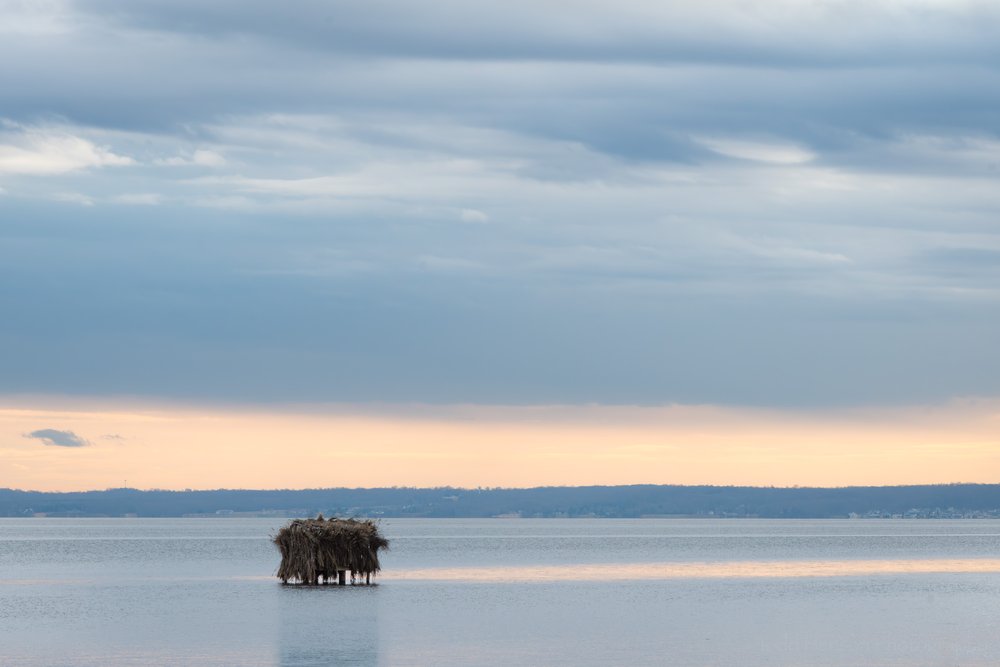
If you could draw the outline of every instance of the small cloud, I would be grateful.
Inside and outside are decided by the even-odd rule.
[[[489,216],[485,213],[479,210],[473,209],[462,209],[460,213],[460,218],[462,222],[483,224],[489,222]]]
[[[55,193],[52,198],[57,201],[77,204],[83,206],[89,207],[94,205],[94,200],[86,195],[79,193],[66,192],[66,193]]]
[[[156,160],[155,164],[166,166],[195,166],[216,167],[225,165],[226,161],[225,157],[214,151],[202,149],[197,149],[189,156],[178,156]]]
[[[2,125],[12,131],[0,133],[0,173],[39,175],[61,174],[93,167],[122,166],[136,164],[132,158],[114,153],[107,146],[99,146],[88,140],[60,129],[36,128],[27,128],[7,122]]]
[[[143,205],[152,206],[159,205],[163,200],[162,195],[155,193],[130,193],[116,196],[111,199],[112,202],[121,204],[132,205]]]
[[[123,441],[127,438],[121,435],[116,433],[110,434],[105,434],[101,436],[101,438],[107,440],[119,441]]]
[[[208,150],[196,150],[193,155],[191,160],[194,164],[202,166],[223,166],[226,162],[225,158],[220,154],[216,152]]]
[[[719,154],[739,159],[776,164],[800,164],[812,161],[817,156],[812,152],[794,144],[736,140],[738,139],[702,137],[696,140],[712,151]]]
[[[70,431],[65,431],[53,429],[41,429],[25,434],[25,437],[40,440],[44,445],[73,448],[86,446],[90,444],[87,440]]]

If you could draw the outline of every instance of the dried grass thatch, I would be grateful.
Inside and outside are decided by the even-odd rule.
[[[366,582],[370,582],[370,577],[381,569],[377,551],[388,548],[388,541],[380,534],[377,524],[370,520],[338,519],[325,519],[320,515],[315,519],[297,519],[282,528],[272,539],[283,555],[277,574],[284,584],[294,580],[304,584],[327,583],[330,578],[338,578],[340,583],[344,583],[345,572],[350,571],[352,582],[358,575],[365,575]]]

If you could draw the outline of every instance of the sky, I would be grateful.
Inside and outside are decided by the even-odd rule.
[[[1000,40],[1000,5],[977,0],[436,1],[296,2],[160,0],[0,0],[0,417],[0,487],[66,490],[128,485],[161,488],[639,483],[855,484],[1000,480]]]

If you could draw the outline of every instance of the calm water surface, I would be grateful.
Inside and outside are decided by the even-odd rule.
[[[283,522],[265,519],[0,519],[0,664],[5,665],[773,665],[1000,665],[1000,521],[536,520],[385,520],[382,527],[393,542],[377,587],[284,588],[273,577],[279,558],[268,537]]]

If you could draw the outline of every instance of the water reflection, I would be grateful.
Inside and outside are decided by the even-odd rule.
[[[378,586],[340,586],[279,586],[279,664],[285,667],[298,667],[336,665],[378,665]]]
[[[964,573],[1000,573],[1000,559],[915,559],[911,560],[853,560],[783,561],[620,563],[547,565],[535,566],[430,568],[384,573],[382,578],[392,580],[419,580],[494,583],[508,581],[533,582],[581,581],[622,581],[660,579],[786,578],[859,576],[905,574]]]

